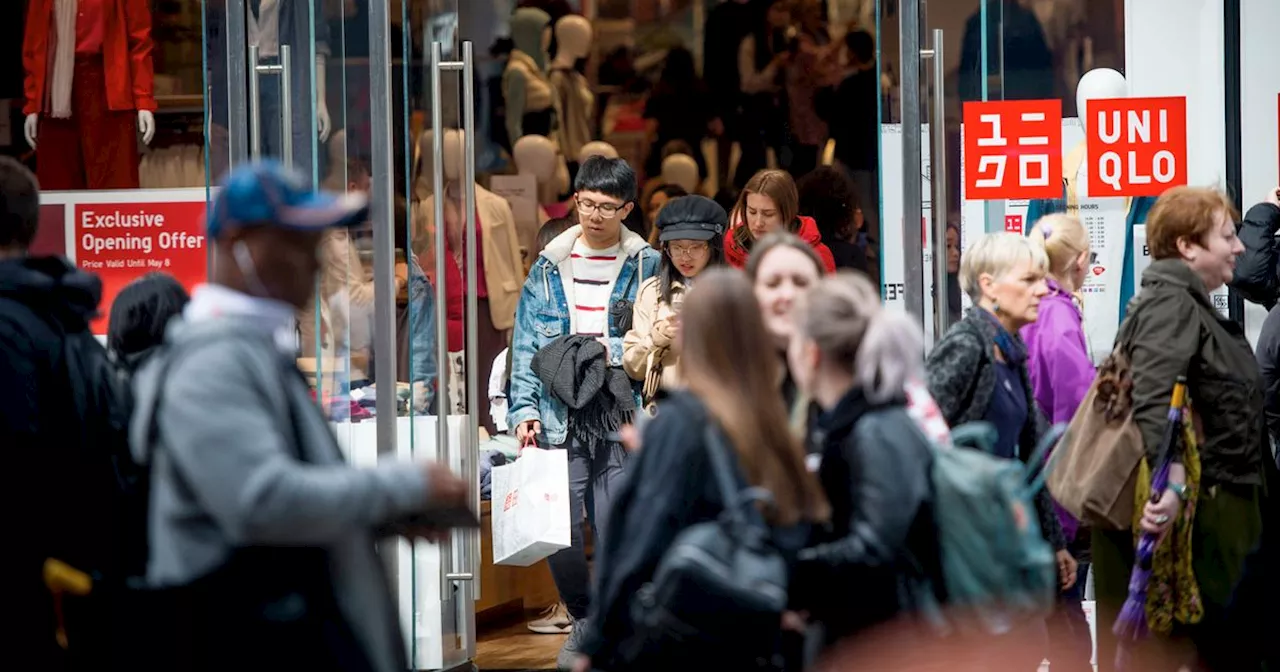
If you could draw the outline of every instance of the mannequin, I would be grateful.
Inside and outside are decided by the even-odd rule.
[[[1064,148],[1064,193],[1061,199],[1031,201],[1027,217],[1028,225],[1045,215],[1062,211],[1080,217],[1090,235],[1102,274],[1090,274],[1085,287],[1101,288],[1084,292],[1089,298],[1084,307],[1084,318],[1089,349],[1096,363],[1110,354],[1118,326],[1123,321],[1128,303],[1140,281],[1135,258],[1145,246],[1145,220],[1156,199],[1152,197],[1119,198],[1113,197],[1094,198],[1087,193],[1088,172],[1091,168],[1085,141],[1072,148]],[[1090,71],[1081,78],[1077,87],[1076,102],[1082,128],[1097,122],[1090,117],[1089,101],[1125,97],[1129,95],[1127,82],[1121,73],[1109,68],[1099,68]]]
[[[322,163],[328,158],[323,150],[315,152],[317,140],[326,142],[333,128],[326,100],[327,94],[326,65],[330,52],[328,22],[320,11],[311,12],[311,3],[304,0],[251,0],[246,3],[246,41],[248,46],[258,46],[260,65],[280,64],[280,45],[291,46],[291,63],[292,91],[287,93],[292,103],[293,167],[310,181],[324,178],[325,166],[313,167],[313,151]],[[249,101],[249,116],[258,115],[262,127],[261,155],[284,160],[282,86],[281,75],[263,73],[259,75],[260,89],[259,101]],[[228,127],[231,122],[227,97],[227,86],[215,85],[210,90],[210,158],[213,175],[220,176],[230,163]],[[227,60],[228,43],[224,39],[208,44],[210,81],[221,82],[230,80]],[[226,35],[226,12],[210,12],[207,18],[209,36]],[[314,36],[315,67],[308,61]],[[313,72],[315,99],[311,97]]]
[[[538,199],[541,211],[539,219],[544,223],[548,219],[562,217],[570,213],[569,203],[561,201],[560,196],[568,187],[568,178],[563,159],[559,154],[557,145],[547,137],[538,135],[526,135],[516,142],[513,151],[513,159],[520,175],[533,175],[538,185]]]
[[[151,143],[155,130],[150,2],[137,0],[32,0],[27,11],[23,50],[25,107],[24,134],[29,146],[42,149],[37,156],[37,176],[44,190],[136,189],[139,184],[138,133],[145,144]]]
[[[477,324],[479,381],[487,381],[495,358],[507,345],[507,335],[514,326],[515,312],[524,276],[524,266],[514,216],[506,199],[475,184],[477,222],[468,225],[460,220],[463,205],[461,183],[464,136],[461,130],[448,130],[444,135],[445,219],[450,228],[446,233],[446,255],[452,268],[436,269],[435,246],[436,239],[435,200],[431,168],[434,139],[431,132],[423,132],[418,144],[420,169],[416,193],[423,194],[413,213],[412,238],[411,245],[433,286],[440,281],[465,283],[465,262],[462,258],[467,231],[477,231],[479,312]],[[448,370],[459,384],[450,383],[451,409],[461,409],[464,389],[463,356],[451,356]],[[496,431],[486,403],[477,410],[482,425],[492,434]],[[457,310],[447,305],[440,313],[448,319],[457,319]],[[451,335],[450,351],[455,354],[464,348]],[[464,285],[455,292],[445,291],[452,297],[466,297]]]
[[[549,80],[555,94],[559,130],[557,139],[563,156],[572,160],[578,156],[583,146],[592,140],[594,134],[592,121],[595,113],[595,97],[585,76],[574,68],[576,62],[591,55],[592,29],[590,22],[582,16],[571,14],[560,19],[554,26],[558,49],[550,67]],[[570,173],[576,173],[576,165],[569,168]]]
[[[661,165],[661,174],[660,179],[662,183],[678,185],[690,194],[699,193],[699,170],[695,159],[687,154],[674,154],[665,158]]]
[[[576,157],[579,164],[583,163],[589,158],[593,156],[602,156],[606,158],[618,158],[619,154],[616,148],[609,143],[597,140],[589,142],[583,145],[579,151]]]
[[[546,74],[546,49],[550,40],[549,15],[538,8],[520,8],[514,13],[510,23],[513,46],[502,80],[502,90],[505,103],[508,137],[513,144],[526,134],[551,135],[555,128],[555,95]]]

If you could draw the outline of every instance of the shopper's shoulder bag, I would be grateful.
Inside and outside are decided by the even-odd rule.
[[[1055,450],[1058,455],[1055,469],[1048,475],[1047,486],[1054,500],[1081,523],[1106,530],[1128,530],[1132,525],[1135,489],[1140,465],[1146,455],[1144,441],[1133,415],[1133,379],[1130,359],[1132,330],[1126,327],[1132,323],[1140,304],[1130,312],[1117,338],[1113,351],[1101,366],[1086,396],[1073,417],[1064,436]]]
[[[648,646],[716,646],[742,651],[745,643],[769,645],[775,642],[788,595],[788,566],[773,542],[771,531],[757,506],[772,496],[762,488],[745,486],[734,458],[717,424],[710,422],[704,433],[704,442],[725,507],[719,519],[692,525],[680,533],[660,561],[651,581],[633,596],[631,610],[635,626]]]

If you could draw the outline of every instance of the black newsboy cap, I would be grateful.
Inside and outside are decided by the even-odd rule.
[[[699,195],[690,195],[674,199],[663,206],[657,218],[656,225],[660,232],[660,242],[667,242],[673,240],[689,240],[706,241],[723,235],[727,228],[727,215],[724,209],[713,200]]]

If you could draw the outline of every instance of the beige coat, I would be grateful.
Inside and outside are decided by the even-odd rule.
[[[514,219],[509,203],[502,197],[476,184],[476,206],[482,229],[482,250],[486,285],[488,292],[491,319],[495,328],[504,331],[513,328],[515,313],[525,273],[525,269]],[[431,253],[435,239],[434,196],[428,196],[415,207],[412,246],[429,277],[434,277],[433,269],[434,257]]]
[[[634,379],[643,381],[654,361],[660,361],[662,366],[661,388],[671,389],[682,385],[678,369],[678,354],[664,342],[662,336],[656,336],[659,343],[655,343],[655,328],[662,323],[674,321],[677,312],[670,304],[659,301],[659,277],[655,276],[646,280],[639,288],[633,310],[633,319],[631,329],[623,339],[623,369]],[[674,283],[672,300],[677,304],[681,302],[685,290],[682,284]]]

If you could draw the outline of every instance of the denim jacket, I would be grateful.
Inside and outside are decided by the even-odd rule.
[[[542,383],[530,364],[534,354],[553,340],[573,333],[573,312],[570,308],[566,286],[572,287],[573,274],[570,256],[574,244],[581,233],[581,226],[573,226],[550,242],[534,263],[524,283],[517,308],[512,353],[509,423],[512,427],[529,420],[539,420],[542,425],[542,441],[546,447],[562,445],[568,439],[568,409],[561,401],[543,394]],[[623,341],[628,325],[618,323],[613,307],[626,302],[625,315],[629,317],[640,285],[659,270],[660,256],[643,238],[624,227],[622,231],[621,248],[626,257],[613,288],[607,339],[611,366],[622,366]],[[637,385],[637,406],[641,402]]]

